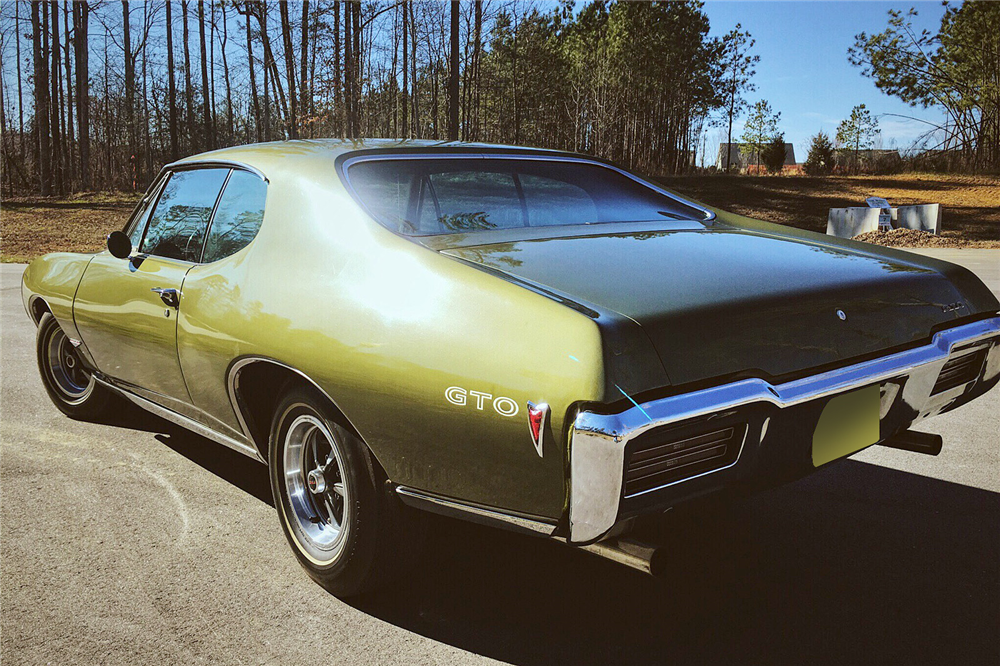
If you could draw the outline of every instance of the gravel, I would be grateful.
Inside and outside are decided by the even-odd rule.
[[[902,228],[885,231],[871,231],[854,236],[854,240],[890,247],[919,247],[942,248],[958,248],[967,245],[962,240],[940,236],[923,231]]]

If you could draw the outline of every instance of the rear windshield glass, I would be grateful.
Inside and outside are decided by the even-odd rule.
[[[705,220],[707,215],[703,211],[660,193],[612,169],[589,163],[549,160],[487,159],[477,158],[445,159],[363,159],[349,167],[348,178],[355,192],[377,220],[392,230],[408,235],[429,235],[513,228],[664,220]]]

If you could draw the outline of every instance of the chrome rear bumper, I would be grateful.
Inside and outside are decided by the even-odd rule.
[[[783,409],[879,383],[894,382],[900,389],[892,395],[895,403],[905,405],[913,416],[908,425],[944,411],[978,385],[989,382],[1000,375],[1000,316],[941,331],[934,336],[930,344],[774,386],[763,379],[748,379],[706,389],[646,402],[616,414],[604,414],[582,411],[577,415],[570,432],[569,542],[579,544],[592,543],[608,534],[619,520],[626,460],[626,447],[631,440],[655,428],[755,403],[766,403]],[[947,389],[934,391],[942,369],[949,359],[986,349],[984,363],[977,377]],[[678,480],[646,492],[653,492],[739,465],[747,444],[744,440],[735,460],[725,466]]]

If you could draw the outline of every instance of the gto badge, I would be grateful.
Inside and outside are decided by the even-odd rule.
[[[964,303],[960,302],[955,302],[950,304],[944,305],[942,307],[942,311],[946,313],[953,312],[965,307]]]
[[[445,397],[447,401],[456,406],[467,406],[470,397],[475,399],[476,409],[483,411],[487,401],[491,402],[494,410],[501,416],[512,417],[517,415],[519,411],[519,406],[513,399],[501,396],[495,397],[489,393],[466,389],[456,386],[451,386],[445,390]]]

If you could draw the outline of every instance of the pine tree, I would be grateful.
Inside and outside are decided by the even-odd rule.
[[[821,131],[812,138],[807,158],[803,168],[808,175],[815,176],[824,176],[831,173],[834,163],[834,148],[829,136]]]
[[[761,158],[768,173],[775,174],[781,172],[785,161],[786,154],[784,134],[778,133],[765,145],[761,153]]]

